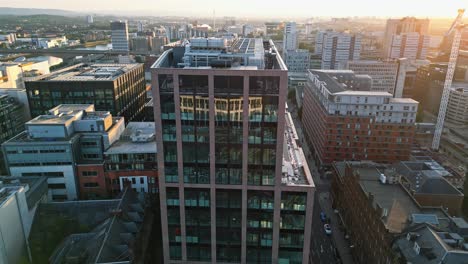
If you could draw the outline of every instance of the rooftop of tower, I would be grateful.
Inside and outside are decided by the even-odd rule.
[[[272,40],[264,40],[261,38],[226,38],[194,38],[184,41],[179,45],[172,48],[164,52],[158,60],[153,64],[152,68],[173,68],[196,69],[217,69],[250,70],[288,70],[277,50]]]

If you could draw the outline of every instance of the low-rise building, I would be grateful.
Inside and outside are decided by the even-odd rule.
[[[59,105],[49,111],[49,115],[41,115],[26,123],[26,130],[4,143],[2,147],[9,172],[12,176],[30,176],[30,175],[47,177],[49,186],[49,200],[73,200],[78,199],[76,168],[80,164],[92,164],[103,160],[102,152],[118,139],[124,128],[124,118],[113,118],[109,112],[98,112],[94,110],[94,105]]]
[[[47,244],[49,248],[55,248],[46,259],[43,252],[40,256],[34,255],[36,262],[57,264],[62,263],[80,263],[84,264],[99,263],[117,263],[124,264],[144,262],[148,250],[154,250],[154,247],[148,247],[153,228],[154,215],[143,195],[134,192],[127,187],[117,198],[97,201],[73,201],[42,204],[38,210],[38,214],[34,222],[30,240],[35,254],[39,251],[37,245]],[[56,230],[68,230],[57,234],[50,234]],[[51,241],[50,237],[59,238]],[[49,222],[56,223],[54,227]],[[160,261],[153,258],[152,261]]]
[[[334,176],[332,182],[331,198],[333,207],[337,210],[343,226],[351,244],[353,256],[358,263],[367,263],[380,264],[391,263],[398,256],[392,249],[392,242],[394,238],[402,234],[408,228],[418,224],[427,223],[440,228],[447,228],[450,224],[448,215],[441,208],[423,207],[414,200],[399,184],[398,174],[386,166],[370,162],[335,162],[333,168]]]
[[[110,184],[109,188],[111,193],[117,193],[122,191],[127,181],[136,192],[157,193],[158,184],[157,173],[157,151],[155,137],[155,122],[130,122],[127,126],[120,139],[113,145],[105,151],[105,163],[106,179]]]
[[[451,173],[435,161],[404,161],[395,165],[396,172],[401,176],[400,180],[403,187],[419,204],[423,206],[442,207],[448,211],[451,215],[456,215],[460,214],[464,197],[463,193],[453,186],[445,177],[452,177]]]
[[[441,263],[454,264],[463,264],[467,262],[468,258],[468,245],[460,234],[453,232],[446,232],[438,230],[430,225],[423,224],[410,229],[398,237],[393,244],[393,248],[397,255],[397,260],[400,263],[425,264],[437,264]]]

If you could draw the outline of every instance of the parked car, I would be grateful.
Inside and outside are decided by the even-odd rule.
[[[327,217],[326,218],[326,214],[322,211],[320,214],[320,218],[322,222],[325,222]]]
[[[330,225],[329,224],[325,224],[324,227],[325,232],[327,235],[331,235],[332,234],[332,230]]]

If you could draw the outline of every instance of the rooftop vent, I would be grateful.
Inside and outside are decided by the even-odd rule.
[[[131,135],[130,137],[133,143],[134,142],[142,142],[140,143],[148,142],[152,141],[154,139],[155,135],[154,133],[147,134],[143,134],[141,130],[137,130],[135,134]]]

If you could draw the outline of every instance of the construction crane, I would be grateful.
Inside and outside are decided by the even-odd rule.
[[[446,40],[450,34],[454,33],[447,71],[443,89],[437,121],[433,140],[432,145],[432,150],[438,150],[439,148],[441,136],[443,131],[445,118],[449,99],[450,91],[456,67],[457,59],[458,57],[461,38],[463,28],[466,26],[462,24],[462,19],[465,9],[459,9],[457,17],[445,35]]]
[[[452,34],[454,29],[460,24],[465,10],[463,9],[459,9],[458,12],[458,14],[456,18],[452,23],[451,27],[449,29],[444,35],[441,43],[439,47],[439,56],[443,56],[447,50],[449,50],[451,48],[453,41],[453,40],[450,35]]]

